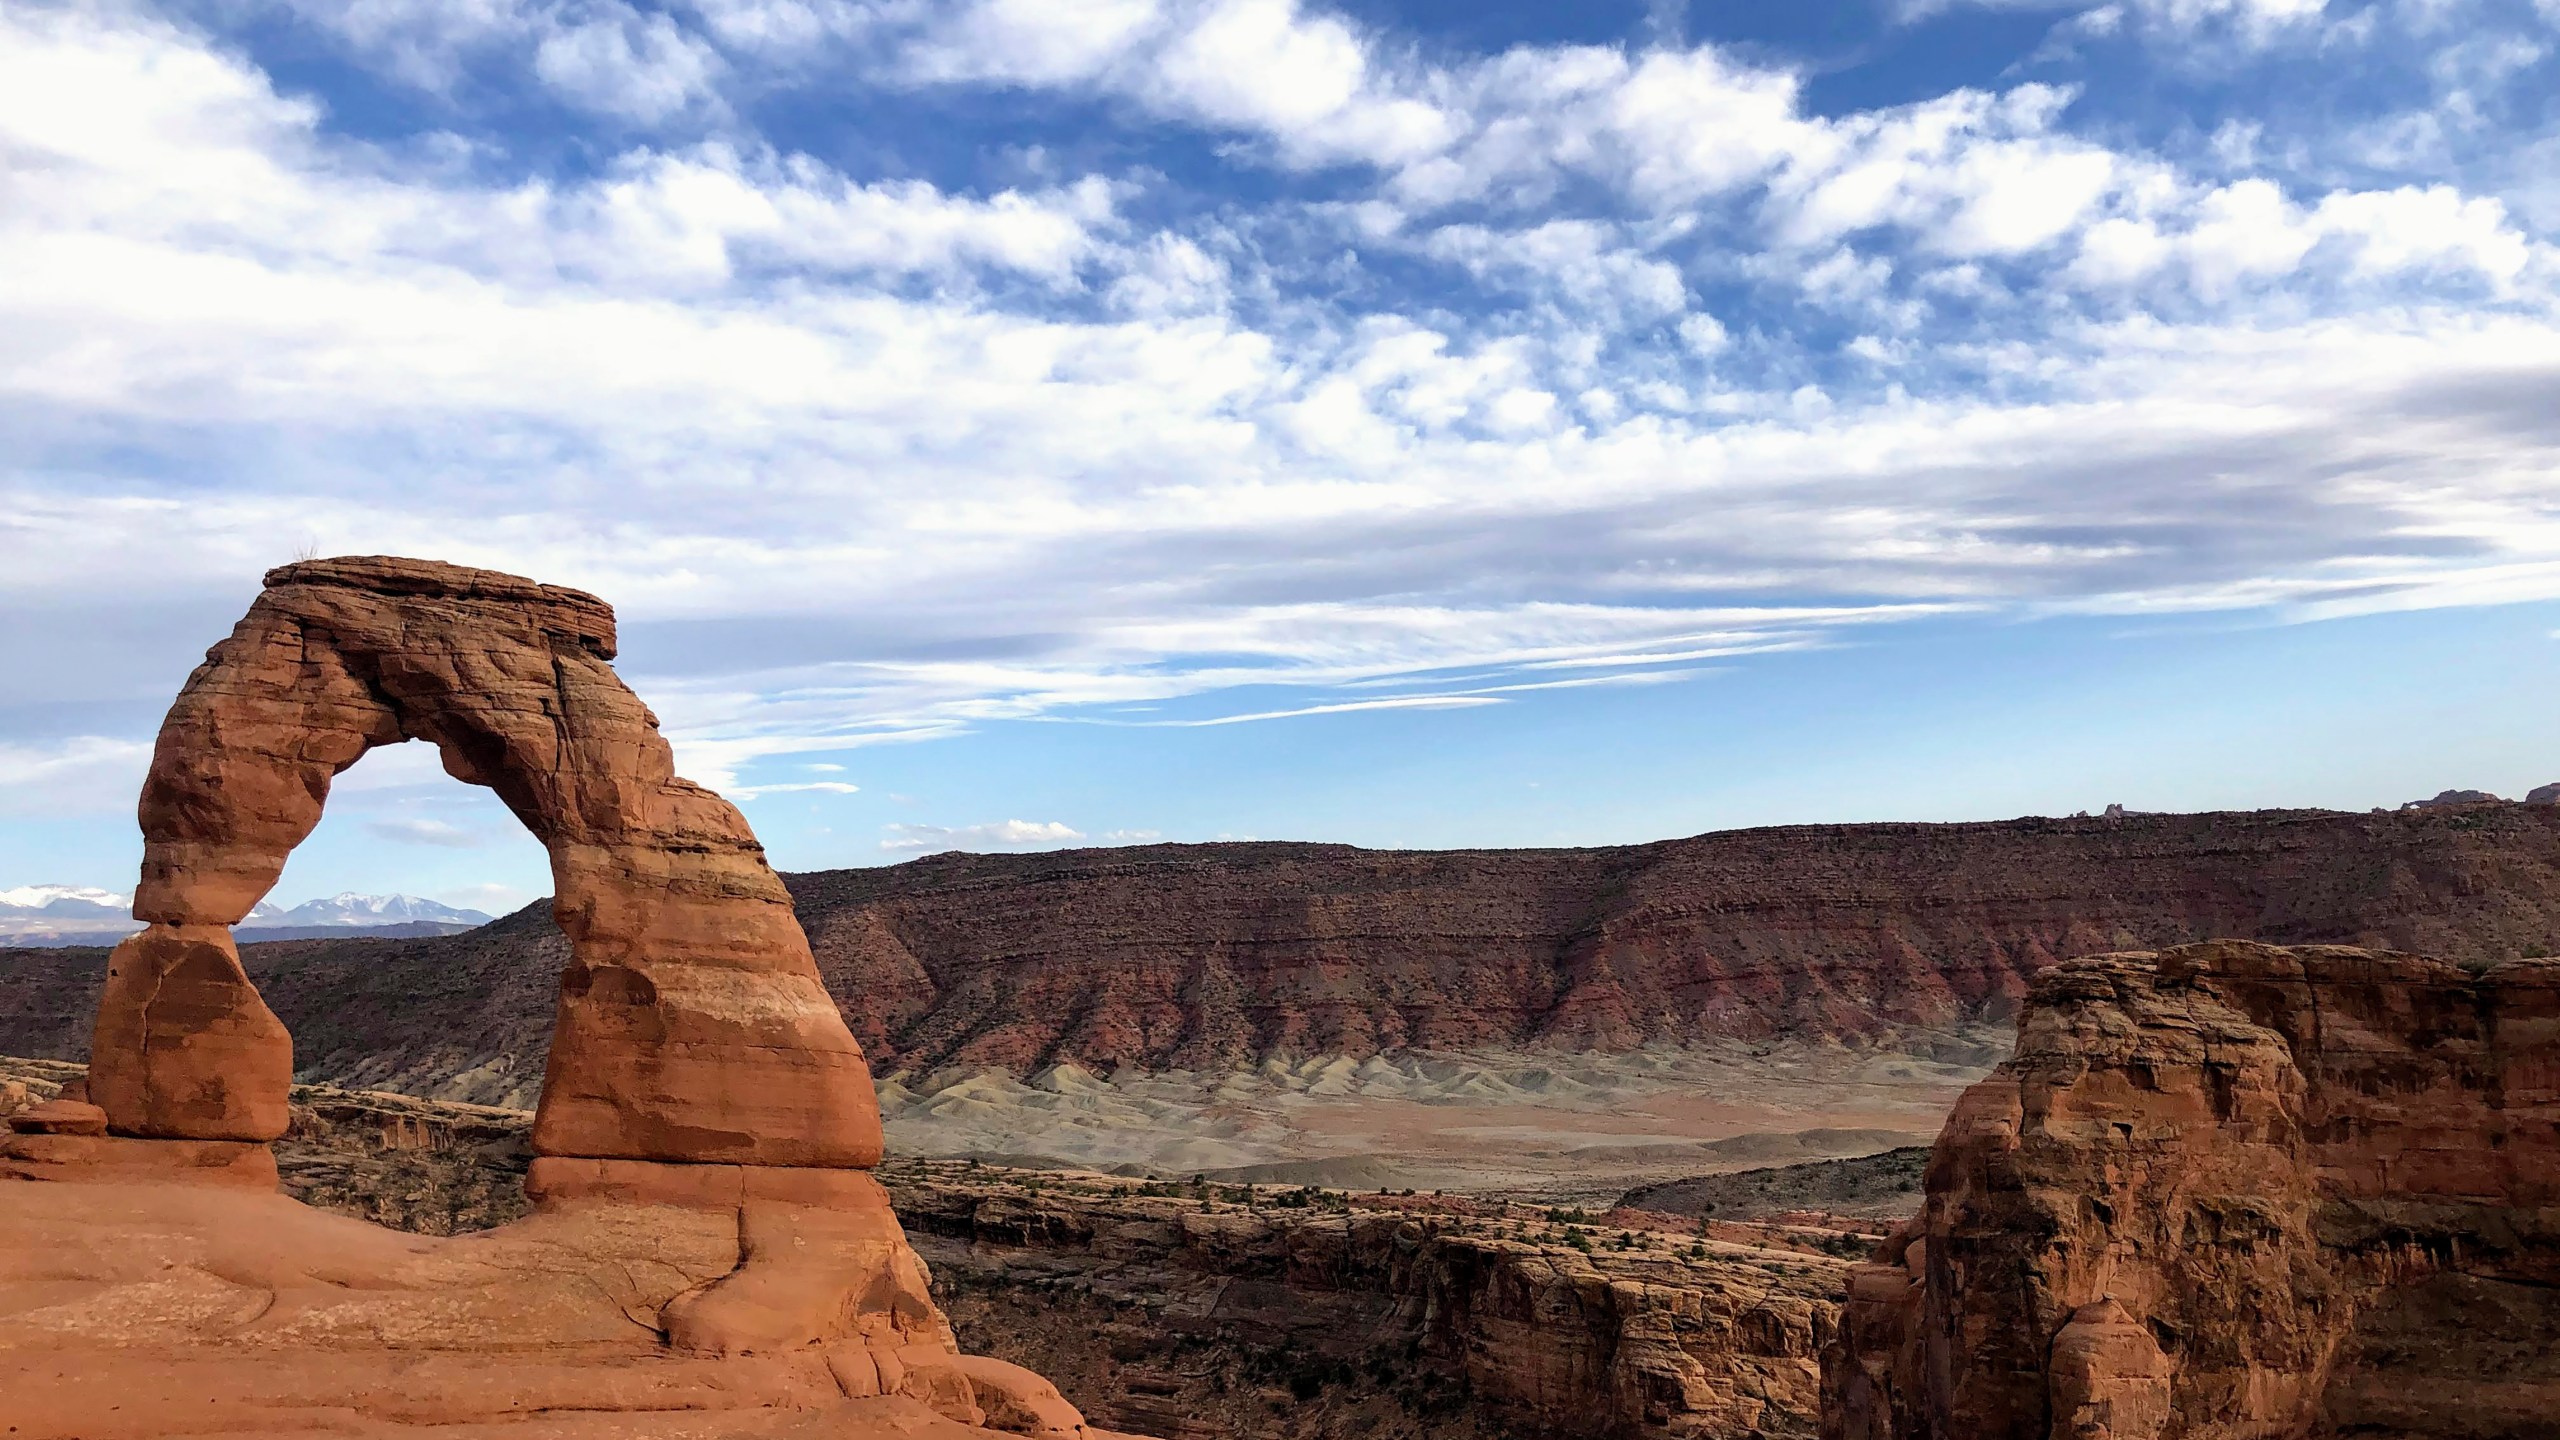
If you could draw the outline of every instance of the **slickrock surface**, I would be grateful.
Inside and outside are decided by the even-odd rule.
[[[272,1147],[283,1193],[309,1205],[415,1234],[450,1235],[492,1228],[531,1213],[522,1185],[533,1158],[530,1112],[416,1099],[396,1094],[297,1084],[292,1090],[289,1126]],[[0,1121],[79,1085],[86,1070],[77,1064],[0,1056]]]
[[[1016,1171],[947,1162],[890,1161],[878,1171],[920,1254],[931,1262],[934,1295],[968,1348],[1007,1357],[1053,1379],[1079,1409],[1136,1431],[1191,1440],[1476,1440],[1487,1435],[1809,1435],[1812,1424],[1812,1349],[1828,1332],[1848,1254],[1873,1242],[1805,1226],[1713,1224],[1708,1235],[1666,1216],[1554,1214],[1454,1197],[1373,1195],[1261,1186],[1140,1185],[1107,1176]],[[286,1191],[315,1206],[429,1235],[483,1230],[521,1214],[530,1114],[323,1087],[296,1087],[290,1134],[277,1145]],[[79,1078],[79,1066],[0,1058],[0,1117]]]
[[[1842,1440],[2150,1440],[2325,1435],[2526,1439],[2560,1434],[2560,961],[2523,960],[2470,970],[2411,955],[2340,948],[2214,943],[2072,961],[2038,979],[2022,1020],[2018,1055],[1959,1102],[1930,1162],[1925,1208],[1853,1276],[1838,1339],[1826,1353],[1824,1435]]]
[[[1917,825],[1811,826],[1718,833],[1649,845],[1586,850],[1401,852],[1296,844],[1172,845],[1015,856],[939,856],[890,867],[787,877],[821,973],[875,1064],[904,1075],[980,1063],[1025,1075],[1064,1061],[1103,1073],[1123,1063],[1212,1074],[1269,1059],[1429,1050],[1582,1049],[1717,1038],[1889,1037],[1982,1015],[2005,1021],[2032,974],[2064,955],[2165,947],[2213,937],[2395,948],[2466,962],[2511,958],[2560,935],[2560,806],[2496,804],[2378,815],[2270,812]],[[301,1077],[488,1103],[528,1103],[542,1070],[565,941],[540,907],[446,939],[294,942],[254,948],[247,960],[260,989],[294,1032]],[[81,1058],[98,963],[95,952],[0,953],[0,1051]]]
[[[882,1137],[868,1068],[816,971],[781,885],[734,807],[674,775],[654,718],[611,672],[612,614],[593,596],[423,561],[316,561],[273,571],[251,612],[188,681],[164,725],[139,810],[146,852],[134,915],[148,925],[109,957],[86,1074],[11,1077],[0,1157],[0,1407],[13,1435],[86,1440],[296,1431],[551,1436],[1084,1436],[1083,1418],[1036,1374],[960,1351],[876,1178]],[[313,1208],[283,1194],[272,1142],[300,1130],[303,1190],[321,1200],[418,1179],[382,1213],[433,1230],[499,1217],[497,1187],[452,1183],[453,1164],[402,1177],[398,1151],[464,1147],[503,1163],[521,1142],[507,1117],[427,1115],[419,1102],[291,1091],[292,1037],[249,981],[231,934],[318,819],[332,778],[371,746],[428,739],[456,777],[493,787],[551,852],[568,952],[522,1189],[531,1213],[464,1235],[407,1234]],[[357,1152],[352,1169],[313,1174],[311,1150]]]

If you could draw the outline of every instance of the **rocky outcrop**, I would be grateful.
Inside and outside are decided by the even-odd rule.
[[[734,807],[674,774],[653,717],[612,673],[612,613],[592,597],[505,576],[410,560],[339,560],[287,566],[183,690],[164,725],[139,810],[146,852],[134,915],[148,925],[109,957],[86,1077],[12,1113],[0,1152],[0,1380],[13,1435],[97,1440],[236,1432],[498,1426],[517,1436],[624,1435],[970,1433],[986,1426],[1069,1440],[1083,1421],[1043,1380],[999,1362],[961,1354],[871,1167],[882,1153],[876,1099],[862,1054],[821,984],[781,885]],[[369,748],[413,738],[435,743],[450,774],[493,788],[551,851],[567,954],[524,1188],[533,1213],[497,1228],[442,1239],[395,1232],[316,1210],[280,1194],[272,1143],[297,1123],[366,1131],[380,1150],[439,1134],[396,1102],[292,1101],[292,1037],[249,980],[231,934],[319,818],[332,778]]]
[[[1582,1216],[1454,1197],[1374,1195],[1273,1186],[1144,1184],[1108,1176],[1016,1171],[949,1161],[891,1161],[878,1172],[919,1253],[932,1262],[933,1295],[969,1346],[1031,1363],[1084,1411],[1148,1433],[1202,1440],[1282,1434],[1308,1440],[1473,1440],[1488,1436],[1791,1435],[1813,1426],[1813,1357],[1836,1306],[1846,1235],[1792,1226],[1718,1223],[1695,1228],[1658,1216]],[[523,1215],[529,1113],[324,1087],[295,1086],[290,1131],[275,1147],[287,1192],[313,1206],[431,1236],[490,1229]],[[0,1057],[0,1120],[78,1084],[80,1066]]]
[[[1838,1338],[1825,1354],[1824,1435],[1840,1440],[2186,1440],[2305,1435],[2547,1437],[2560,1408],[2560,1054],[2560,963],[2533,959],[2470,970],[2407,954],[2230,942],[2069,961],[2038,978],[2021,1019],[2017,1056],[1965,1095],[1934,1150],[1923,1211],[1852,1277]]]
[[[1420,1201],[1410,1210],[1360,1196],[1211,1186],[1193,1194],[1099,1177],[1020,1176],[944,1163],[903,1163],[887,1176],[897,1207],[951,1298],[955,1319],[1032,1348],[1024,1355],[1124,1422],[1173,1429],[1156,1387],[1212,1350],[1264,1361],[1263,1373],[1311,1401],[1362,1379],[1401,1391],[1408,1416],[1463,1404],[1469,1433],[1715,1440],[1812,1434],[1820,1347],[1830,1338],[1843,1262],[1807,1249],[1588,1223],[1564,1229],[1508,1207]],[[1054,1316],[1033,1335],[973,1314],[973,1293],[1034,1291],[1083,1322]],[[1176,1387],[1196,1426],[1233,1434],[1271,1429],[1233,1411],[1214,1386]]]
[[[2421,810],[2501,803],[2501,798],[2493,793],[2474,789],[2447,789],[2430,798],[2405,802],[2400,808],[2404,810]]]
[[[1054,1062],[1215,1069],[1281,1055],[1365,1055],[1405,1048],[1607,1048],[1712,1037],[1900,1038],[1965,1017],[2009,1017],[2031,976],[2064,955],[2164,947],[2215,937],[2397,948],[2473,963],[2560,947],[2560,806],[2492,805],[2388,814],[2281,812],[1766,829],[1593,850],[1385,852],[1326,845],[1169,845],[1017,856],[943,855],[892,867],[786,876],[823,977],[874,1064],[917,1074],[950,1062],[1032,1071]],[[248,953],[250,975],[295,1034],[301,1077],[493,1103],[529,1104],[542,1074],[558,976],[570,946],[539,908],[450,939],[281,943]],[[0,1050],[80,1057],[98,962],[93,951],[0,954]]]

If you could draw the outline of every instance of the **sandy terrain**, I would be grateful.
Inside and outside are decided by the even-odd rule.
[[[2000,1059],[2009,1037],[2002,1026],[1927,1038],[1924,1055],[1823,1045],[1721,1043],[1617,1053],[1422,1052],[1360,1060],[1328,1056],[1213,1075],[1182,1071],[1101,1075],[1064,1063],[1021,1081],[994,1070],[953,1070],[884,1079],[880,1091],[893,1153],[1085,1168],[1176,1178],[1192,1175],[1361,1188],[1448,1189],[1489,1196],[1606,1204],[1633,1185],[1929,1143],[1958,1092]]]

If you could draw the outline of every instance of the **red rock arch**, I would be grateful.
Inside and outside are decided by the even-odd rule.
[[[243,972],[230,930],[275,883],[289,854],[319,821],[332,779],[373,747],[417,738],[436,745],[448,774],[494,790],[551,853],[557,919],[572,942],[534,1135],[537,1152],[559,1157],[867,1168],[881,1155],[876,1096],[859,1048],[823,987],[785,892],[740,813],[716,794],[677,777],[655,717],[614,674],[615,618],[597,597],[506,575],[411,559],[353,558],[305,562],[272,570],[249,613],[188,680],[162,727],[139,809],[146,849],[134,914],[149,927],[115,949],[94,1032],[90,1090],[115,1133],[144,1137],[266,1141],[284,1133],[291,1041]]]

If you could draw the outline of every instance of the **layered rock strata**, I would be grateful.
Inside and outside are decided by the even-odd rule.
[[[2071,961],[2039,977],[2021,1018],[2017,1056],[1963,1097],[1934,1151],[1923,1210],[1852,1277],[1838,1337],[1824,1355],[1824,1434],[1837,1440],[2181,1440],[2320,1435],[2523,1437],[2560,1434],[2560,961],[2513,961],[2473,971],[2406,954],[2224,942]]]
[[[85,1079],[11,1115],[0,1151],[0,1411],[27,1440],[400,1427],[536,1435],[975,1433],[985,1427],[1071,1440],[1083,1420],[1044,1380],[1001,1362],[961,1354],[871,1167],[882,1154],[876,1098],[862,1054],[822,985],[782,888],[735,808],[675,775],[654,718],[612,673],[612,613],[593,597],[502,575],[416,561],[340,559],[277,569],[249,614],[188,681],[164,725],[139,810],[146,854],[134,911],[148,926],[109,957]],[[259,899],[318,819],[332,778],[372,746],[429,740],[455,777],[492,787],[551,851],[567,955],[524,1189],[533,1213],[500,1228],[445,1239],[399,1234],[308,1208],[280,1194],[271,1144],[293,1124],[291,1038],[245,974],[229,930]]]
[[[1589,850],[1385,852],[1330,845],[1170,845],[1018,856],[937,856],[893,867],[786,876],[822,976],[875,1067],[918,1074],[949,1064],[1030,1072],[1058,1062],[1214,1071],[1272,1058],[1435,1050],[1600,1049],[1716,1038],[1827,1037],[1929,1045],[1936,1030],[1982,1016],[2008,1022],[2032,975],[2062,956],[2166,947],[2216,937],[2402,949],[2471,964],[2521,955],[2560,937],[2560,806],[2512,804],[2386,814],[2271,812],[2023,820],[1957,825],[1795,826]],[[449,939],[292,942],[253,948],[247,963],[261,991],[294,1032],[302,1078],[489,1103],[530,1105],[542,1074],[568,942],[540,908]],[[0,953],[0,1051],[78,1058],[84,1053],[99,961],[93,952]]]
[[[1002,1337],[1092,1408],[1158,1432],[1371,1434],[1448,1416],[1461,1433],[1590,1437],[1594,1440],[1729,1440],[1810,1435],[1816,1420],[1819,1350],[1830,1339],[1846,1262],[1762,1237],[1759,1244],[1593,1222],[1563,1226],[1457,1200],[1392,1209],[1393,1197],[1275,1192],[1211,1185],[1197,1196],[1108,1179],[979,1172],[951,1162],[903,1162],[886,1175],[898,1208],[944,1287],[955,1318],[989,1344]],[[1243,1384],[1198,1384],[1199,1377],[1262,1376],[1277,1417]],[[1025,1294],[1041,1296],[1046,1323],[1016,1324]],[[1362,1410],[1363,1396],[1385,1391],[1401,1404]]]

